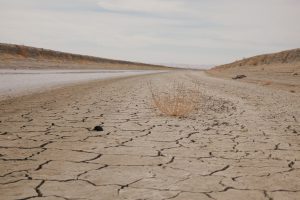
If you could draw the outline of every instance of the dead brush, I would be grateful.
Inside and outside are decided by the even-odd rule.
[[[148,85],[151,95],[153,103],[158,110],[165,115],[169,116],[178,117],[185,117],[189,114],[196,109],[197,101],[199,98],[199,94],[198,90],[194,88],[190,89],[182,83],[178,83],[174,82],[169,88],[165,87],[161,90],[157,89],[152,86],[151,81]]]

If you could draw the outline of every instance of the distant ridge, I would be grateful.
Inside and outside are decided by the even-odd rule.
[[[298,49],[294,49],[275,53],[260,55],[244,59],[231,63],[218,66],[214,67],[219,69],[224,68],[240,67],[245,66],[252,66],[267,65],[280,64],[284,64],[300,62],[300,48],[296,48]]]
[[[118,60],[109,59],[91,56],[76,54],[68,53],[46,49],[20,45],[0,43],[0,68],[40,68],[65,68],[80,69],[84,68],[91,69],[159,69],[169,69],[169,67],[158,65],[149,64],[134,62]]]
[[[256,84],[265,87],[270,87],[276,89],[280,89],[288,91],[294,93],[300,93],[300,48],[296,49],[284,51],[277,53],[267,54],[256,56],[241,60],[228,64],[223,65],[215,67],[207,71],[209,75],[221,78],[230,79],[236,81],[242,81]]]

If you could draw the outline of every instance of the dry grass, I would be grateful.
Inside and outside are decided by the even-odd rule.
[[[186,116],[196,109],[196,106],[199,99],[199,91],[195,88],[190,89],[182,83],[178,83],[174,82],[170,87],[166,87],[161,90],[154,88],[152,84],[150,83],[148,84],[151,94],[153,102],[156,108],[162,113],[168,116],[179,117],[184,117]]]

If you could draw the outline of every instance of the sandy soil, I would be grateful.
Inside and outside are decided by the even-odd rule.
[[[187,71],[162,74],[148,75],[93,82],[88,84],[67,87],[40,94],[26,96],[0,102],[0,174],[1,178],[0,189],[1,199],[46,199],[106,199],[149,199],[158,200],[163,199],[186,200],[201,199],[205,200],[246,199],[267,200],[300,199],[300,94],[241,81],[219,79],[207,76],[204,72]],[[199,106],[189,117],[180,119],[162,116],[152,107],[150,94],[147,85],[149,81],[162,87],[175,80],[193,86],[199,86],[202,96]],[[104,132],[90,131],[96,125],[103,125]]]
[[[214,76],[219,77],[230,79],[237,75],[244,75],[248,76],[245,79],[239,80],[244,82],[255,83],[266,87],[270,87],[298,93],[300,92],[300,62],[295,62],[293,63],[270,64],[266,65],[246,66],[237,66],[220,68],[216,68],[208,71],[209,74]]]

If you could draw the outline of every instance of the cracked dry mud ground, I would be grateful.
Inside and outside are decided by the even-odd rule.
[[[11,100],[0,102],[0,181],[0,199],[33,199],[37,200],[68,199],[93,199],[97,200],[124,199],[136,200],[140,199],[207,200],[244,199],[267,200],[300,199],[300,95],[246,83],[208,77],[202,72],[171,72],[169,73],[123,78],[107,81],[102,81],[59,89],[39,94],[16,98]],[[188,117],[183,119],[160,116],[151,105],[151,100],[147,85],[149,81],[161,87],[175,80],[187,84],[198,85],[202,94],[198,109]],[[89,129],[103,122],[104,132],[94,132]]]

